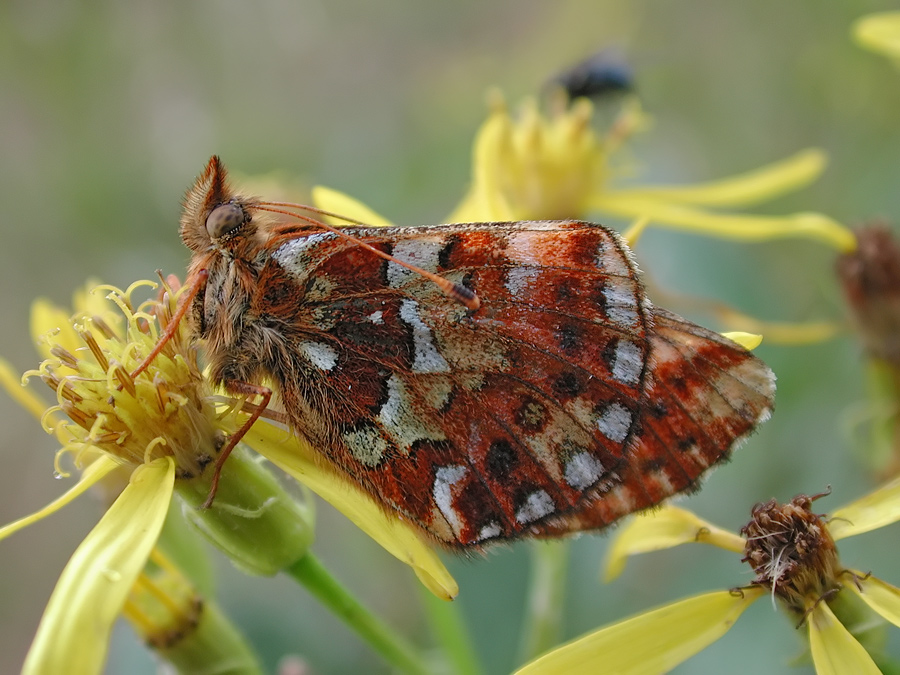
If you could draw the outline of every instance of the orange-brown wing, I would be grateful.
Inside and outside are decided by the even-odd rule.
[[[383,503],[449,546],[467,546],[530,535],[549,535],[602,526],[619,516],[689,487],[772,407],[771,374],[764,364],[737,345],[664,312],[654,316],[626,247],[612,230],[581,222],[526,222],[414,228],[381,228],[349,232],[395,257],[469,287],[480,297],[481,307],[473,312],[443,295],[435,284],[397,263],[385,261],[333,234],[287,235],[270,243],[271,259],[260,284],[270,293],[263,304],[277,313],[282,326],[303,326],[293,340],[295,377],[282,381],[283,396],[294,426],[317,443],[327,457]],[[692,437],[695,446],[677,448]]]

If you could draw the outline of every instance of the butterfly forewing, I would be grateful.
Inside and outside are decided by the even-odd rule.
[[[346,233],[389,256],[384,260],[345,236],[315,228],[284,225],[217,243],[193,264],[214,267],[202,312],[214,375],[225,382],[268,375],[277,386],[291,427],[311,440],[332,463],[384,505],[449,546],[467,546],[526,536],[547,536],[602,527],[626,514],[688,489],[767,414],[773,401],[773,377],[766,366],[738,345],[667,312],[655,310],[647,300],[626,246],[612,230],[584,222],[543,221],[418,227],[348,228]],[[474,291],[481,305],[470,310],[436,284],[403,262]],[[224,300],[243,309],[227,326],[221,308]],[[217,202],[208,196],[188,204]]]

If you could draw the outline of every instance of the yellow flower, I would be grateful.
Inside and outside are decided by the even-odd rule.
[[[665,673],[722,637],[747,607],[761,597],[772,594],[793,614],[798,625],[806,627],[815,670],[821,674],[880,673],[872,658],[836,616],[834,609],[847,593],[859,599],[886,620],[900,627],[900,589],[868,574],[841,566],[834,541],[886,526],[900,519],[900,480],[895,480],[861,499],[832,513],[827,520],[812,511],[812,502],[819,497],[798,496],[786,505],[773,501],[753,507],[753,520],[743,528],[740,536],[717,527],[680,508],[670,506],[638,516],[618,532],[607,563],[607,580],[621,573],[627,556],[689,543],[707,543],[742,555],[757,575],[749,586],[697,595],[611,625],[573,641],[546,654],[520,669],[516,674],[614,672],[623,675]]]
[[[45,361],[23,379],[39,378],[56,393],[57,404],[48,409],[33,392],[21,388],[10,366],[0,360],[0,382],[63,444],[55,462],[58,475],[66,475],[64,458],[69,456],[82,477],[68,492],[41,510],[0,529],[0,539],[50,514],[115,472],[125,475],[125,487],[75,553],[64,570],[48,604],[25,665],[26,673],[67,672],[98,673],[105,659],[110,631],[158,538],[174,494],[191,506],[202,503],[209,489],[211,466],[226,437],[239,427],[241,414],[214,392],[198,368],[196,347],[183,323],[144,372],[131,376],[158,342],[160,332],[171,320],[177,296],[167,285],[162,299],[134,307],[131,297],[136,288],[154,284],[138,281],[125,292],[105,286],[76,295],[74,318],[41,300],[34,304],[31,326]],[[269,471],[238,453],[227,462],[215,502],[209,510],[184,509],[185,515],[240,566],[254,573],[274,574],[304,557],[313,537],[308,509],[289,497]],[[281,428],[259,423],[246,438],[248,444],[324,496],[393,554],[411,566],[431,591],[448,600],[457,594],[457,586],[432,550],[413,531],[387,515],[369,497],[314,461],[313,450]]]

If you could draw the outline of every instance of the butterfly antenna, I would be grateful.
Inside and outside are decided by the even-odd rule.
[[[364,225],[364,223],[337,215],[326,211],[300,205],[270,202],[262,202],[253,205],[253,209],[290,216],[302,220],[333,233],[367,250],[384,259],[406,268],[433,282],[447,297],[459,302],[468,309],[474,311],[480,307],[480,299],[472,290],[461,284],[450,281],[438,275],[396,258],[347,233],[314,218],[275,207],[289,207],[307,210],[324,215],[333,216],[354,224]]]
[[[318,214],[320,215],[332,217],[350,224],[363,226],[367,226],[367,223],[333,212],[315,207],[287,202],[275,202],[267,201],[262,203],[268,206],[287,208],[291,208]]]

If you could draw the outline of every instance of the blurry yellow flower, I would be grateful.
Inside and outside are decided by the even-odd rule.
[[[857,20],[851,28],[855,39],[862,46],[891,59],[900,68],[900,11],[889,11],[864,16]]]
[[[620,675],[666,673],[724,635],[748,606],[767,594],[779,599],[800,625],[806,624],[814,666],[819,674],[881,673],[863,646],[836,617],[833,609],[841,593],[850,593],[888,621],[900,627],[900,589],[865,573],[841,566],[834,541],[883,527],[900,519],[900,481],[893,481],[863,498],[831,514],[827,521],[810,508],[817,497],[798,496],[786,505],[773,501],[753,507],[753,520],[737,535],[715,526],[682,509],[669,506],[640,515],[618,532],[607,565],[607,579],[619,575],[629,555],[701,541],[742,555],[757,575],[749,586],[690,597],[606,627],[553,650],[518,670],[516,674],[614,672]]]
[[[527,100],[517,120],[513,118],[501,96],[494,95],[489,116],[478,134],[473,155],[472,185],[459,206],[451,214],[448,222],[581,218],[590,213],[603,213],[631,219],[647,218],[653,223],[715,236],[751,241],[798,236],[822,240],[842,251],[852,250],[856,240],[843,225],[819,213],[799,213],[786,216],[763,216],[717,212],[711,209],[754,205],[800,188],[818,178],[827,161],[822,151],[811,149],[779,162],[732,178],[691,186],[651,186],[635,188],[615,188],[610,184],[615,172],[611,160],[625,139],[648,124],[636,98],[631,98],[609,132],[603,138],[590,126],[594,108],[587,99],[576,99],[570,107],[558,106],[548,117],[541,114],[535,101]]]
[[[158,538],[175,492],[189,505],[200,505],[208,491],[212,464],[225,439],[239,427],[235,406],[224,406],[198,368],[196,347],[183,321],[147,369],[136,377],[130,376],[158,342],[160,330],[170,323],[176,299],[168,286],[161,301],[150,301],[135,309],[131,297],[134,290],[152,282],[138,282],[124,292],[106,286],[76,295],[74,318],[42,300],[34,304],[31,328],[45,359],[38,370],[26,372],[25,381],[39,376],[56,394],[58,404],[48,409],[33,392],[21,388],[10,366],[0,360],[0,383],[63,444],[55,463],[58,475],[67,475],[62,458],[69,456],[82,477],[68,492],[40,511],[0,528],[0,539],[50,514],[116,471],[123,475],[127,484],[66,566],[47,607],[25,665],[25,673],[98,672],[105,659],[110,630]],[[208,512],[187,508],[184,513],[240,566],[255,573],[274,574],[304,556],[313,536],[307,510],[286,494],[267,470],[237,453],[227,464],[216,501]],[[259,423],[248,441],[263,455],[271,453],[278,464],[329,499],[393,554],[411,566],[431,590],[448,600],[457,593],[457,586],[430,547],[354,487],[313,460],[313,451],[281,429]]]
[[[556,104],[547,115],[541,113],[535,100],[527,100],[517,118],[512,116],[500,94],[493,94],[489,116],[477,134],[473,151],[472,182],[466,195],[446,222],[498,222],[539,219],[576,219],[601,214],[631,219],[635,224],[622,234],[632,247],[648,224],[671,227],[691,232],[751,242],[788,237],[805,237],[824,242],[845,253],[854,250],[857,241],[850,230],[821,213],[805,212],[780,217],[722,212],[717,209],[753,205],[804,187],[819,176],[827,163],[823,152],[811,148],[779,162],[724,180],[686,186],[613,187],[613,179],[624,172],[611,162],[627,138],[649,125],[636,97],[626,97],[622,113],[604,136],[592,126],[593,107],[590,101],[580,97],[569,106]],[[771,341],[783,344],[804,344],[829,339],[840,329],[832,323],[764,323],[721,304],[704,303],[703,308],[714,312],[727,329],[766,334]],[[385,225],[391,222],[358,201],[330,188],[316,187],[311,194],[317,207],[369,225]],[[333,225],[346,221],[329,219]]]
[[[856,240],[846,227],[822,214],[809,212],[780,216],[721,213],[711,209],[753,205],[801,188],[815,180],[825,168],[826,158],[821,150],[809,149],[779,162],[731,178],[690,186],[653,186],[623,189],[610,186],[615,172],[610,160],[628,137],[649,125],[636,97],[628,98],[622,114],[603,138],[592,128],[593,106],[586,98],[576,99],[571,106],[557,106],[549,116],[542,115],[535,100],[526,100],[518,119],[512,116],[499,92],[492,96],[490,114],[477,134],[473,152],[472,183],[465,197],[445,222],[470,222],[584,218],[587,214],[602,213],[715,236],[750,241],[799,236],[820,240],[842,251],[852,251]],[[316,206],[368,224],[389,224],[387,220],[361,203],[335,190],[319,187],[312,191]]]

